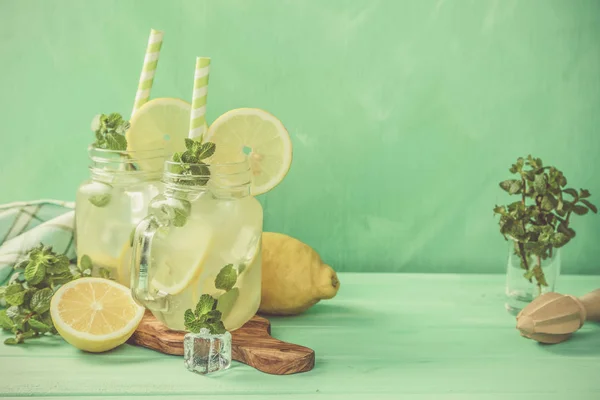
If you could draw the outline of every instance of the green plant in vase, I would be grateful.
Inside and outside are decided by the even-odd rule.
[[[506,240],[512,241],[509,257],[507,284],[508,308],[519,309],[534,298],[545,291],[553,291],[554,281],[560,270],[560,261],[557,257],[558,250],[575,238],[576,232],[571,226],[573,215],[582,216],[590,211],[597,213],[597,207],[589,201],[590,191],[583,189],[567,188],[567,180],[563,173],[554,166],[544,166],[542,160],[529,155],[526,159],[521,157],[508,170],[517,177],[500,182],[499,187],[511,195],[518,196],[517,200],[507,205],[495,205],[494,214],[499,216],[500,232]],[[520,278],[514,276],[515,269],[521,271]],[[546,270],[551,271],[551,276],[547,276]]]

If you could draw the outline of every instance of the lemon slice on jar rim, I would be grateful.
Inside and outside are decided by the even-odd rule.
[[[257,108],[238,108],[227,112],[216,119],[210,126],[203,141],[216,143],[216,151],[210,162],[224,163],[241,162],[247,155],[253,175],[250,193],[254,196],[268,192],[278,185],[286,176],[290,168],[293,156],[291,139],[288,132],[280,120],[268,112]]]

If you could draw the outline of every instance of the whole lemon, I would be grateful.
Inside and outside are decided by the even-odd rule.
[[[338,292],[340,285],[336,272],[328,265],[323,263],[319,254],[306,244],[294,238],[284,234],[271,232],[264,232],[262,236],[262,282],[261,301],[259,312],[274,315],[293,315],[302,313],[321,300],[333,298]]]

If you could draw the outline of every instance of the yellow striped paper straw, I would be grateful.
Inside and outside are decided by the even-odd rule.
[[[206,112],[207,97],[210,63],[211,59],[208,57],[197,57],[194,78],[194,86],[192,98],[192,108],[191,112],[189,133],[188,137],[191,138],[202,137],[206,129],[206,120],[205,116]]]
[[[138,85],[136,96],[132,113],[132,117],[139,108],[148,101],[150,97],[150,93],[158,61],[163,40],[163,36],[164,32],[153,29],[151,30],[145,55],[144,62]]]

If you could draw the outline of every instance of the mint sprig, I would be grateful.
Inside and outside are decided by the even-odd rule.
[[[222,315],[220,311],[216,309],[218,301],[208,294],[202,294],[195,310],[187,309],[184,314],[184,326],[190,331],[194,333],[199,333],[203,329],[207,329],[212,334],[220,334],[225,333],[225,329],[221,319]]]
[[[5,339],[4,344],[17,344],[24,343],[25,339],[41,336],[46,333],[57,334],[53,324],[49,309],[52,296],[60,286],[75,279],[91,275],[91,260],[85,255],[81,258],[80,266],[72,267],[67,256],[55,253],[50,246],[41,244],[29,250],[24,260],[18,263],[7,285],[0,287],[0,299],[4,300],[9,307],[5,310],[0,310],[0,327],[13,333],[16,337]]]
[[[519,258],[524,277],[531,283],[534,277],[541,294],[542,286],[548,286],[542,266],[542,261],[552,257],[557,248],[563,247],[576,237],[576,233],[570,224],[574,214],[579,216],[598,212],[598,208],[587,199],[592,195],[587,189],[567,188],[567,180],[562,171],[553,166],[545,165],[541,159],[528,154],[527,158],[520,156],[508,170],[514,177],[499,183],[500,189],[518,198],[506,205],[496,205],[492,211],[499,216],[500,233],[507,239],[514,240],[514,252]]]
[[[96,115],[93,119],[91,125],[91,129],[95,134],[96,140],[93,144],[96,148],[120,151],[125,151],[127,148],[127,141],[125,135],[130,126],[130,122],[126,120],[118,113],[112,113],[107,115],[103,114]]]
[[[203,186],[209,181],[210,171],[207,164],[202,161],[212,156],[216,149],[216,145],[211,142],[202,143],[198,141],[189,138],[185,138],[186,151],[174,153],[171,160],[179,164],[174,172],[183,175],[196,176],[196,179],[179,179],[177,183],[185,185]]]
[[[214,154],[216,147],[214,143],[210,142],[200,143],[202,142],[189,138],[185,138],[186,151],[173,153],[171,160],[177,164],[171,171],[184,177],[174,179],[174,182],[180,185],[191,186],[204,186],[208,182],[210,175],[210,170],[207,164],[202,162]],[[164,204],[160,205],[162,213],[168,216],[175,227],[183,227],[186,223],[191,210],[191,204],[186,200],[180,200],[176,207],[170,204]]]
[[[187,309],[184,314],[184,325],[187,330],[194,333],[200,333],[201,329],[207,329],[212,334],[222,334],[226,332],[222,319],[222,313],[217,309],[219,300],[208,294],[203,294],[200,298],[194,311]],[[215,280],[215,287],[226,292],[230,291],[236,284],[238,273],[231,263],[221,269]]]

